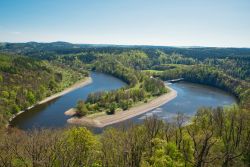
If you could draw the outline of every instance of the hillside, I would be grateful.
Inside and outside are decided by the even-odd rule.
[[[77,57],[84,62],[88,63],[97,58],[97,55],[121,55],[127,54],[132,52],[137,53],[136,55],[144,54],[144,57],[132,56],[135,54],[130,54],[129,60],[134,60],[136,58],[135,62],[141,65],[135,68],[144,69],[150,69],[153,65],[168,64],[184,64],[189,65],[198,63],[213,66],[224,71],[233,76],[241,79],[250,81],[250,72],[249,68],[250,64],[250,48],[228,48],[206,47],[185,47],[187,48],[181,47],[153,46],[149,46],[109,45],[102,45],[80,44],[73,44],[65,42],[42,43],[32,42],[28,43],[2,43],[0,46],[0,51],[22,54],[31,57],[50,60],[55,59],[63,55],[67,55],[67,59],[72,59],[72,57],[70,56]],[[138,62],[138,61],[144,60],[142,62]]]
[[[56,62],[52,62],[37,60],[32,58],[21,56],[14,54],[0,53],[0,114],[0,124],[2,125],[14,114],[31,106],[37,102],[50,95],[60,91],[86,76],[87,75],[86,71],[73,69],[66,65],[61,64]]]

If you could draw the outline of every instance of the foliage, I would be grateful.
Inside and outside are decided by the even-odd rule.
[[[82,116],[83,116],[87,115],[88,111],[88,110],[84,102],[85,101],[79,100],[81,101],[78,101],[77,105],[76,109],[77,107],[77,115]]]
[[[82,127],[75,127],[67,129],[55,130],[50,129],[44,130],[35,130],[31,132],[22,132],[18,130],[11,129],[9,132],[1,131],[0,142],[0,166],[6,167],[13,166],[66,166],[70,167],[85,166],[95,167],[99,166],[110,167],[110,166],[129,167],[161,167],[165,166],[174,167],[179,166],[194,167],[212,166],[216,167],[223,166],[249,166],[250,137],[249,132],[250,119],[249,110],[240,109],[237,105],[231,107],[210,109],[212,108],[201,108],[196,114],[190,124],[186,124],[181,114],[177,115],[176,122],[169,123],[159,120],[155,117],[146,119],[141,125],[131,125],[125,128],[107,128],[102,134],[94,135],[88,130]]]
[[[89,131],[85,128],[72,128],[68,130],[41,130],[39,131],[35,130],[31,133],[27,132],[14,131],[8,134],[4,134],[0,139],[0,154],[0,166],[6,167],[17,166],[39,167],[48,166],[65,166],[72,167],[85,166],[96,167],[100,166],[101,159],[99,154],[100,152],[99,143],[94,135]]]
[[[125,67],[118,59],[115,59],[109,56],[105,56],[100,58],[93,66],[94,70],[110,74],[115,76],[121,79],[129,84],[128,86],[115,90],[108,92],[98,92],[89,94],[86,101],[86,104],[90,114],[92,113],[106,111],[107,114],[114,114],[117,109],[127,110],[134,104],[141,102],[152,96],[158,96],[162,94],[168,92],[164,84],[161,80],[157,79],[151,78],[143,73],[132,68]]]
[[[86,73],[82,70],[74,70],[70,67],[56,62],[50,62],[38,60],[31,58],[26,57],[13,54],[1,53],[0,54],[0,115],[4,118],[4,122],[0,121],[0,127],[4,123],[14,114],[31,106],[37,102],[48,96],[60,91],[74,83],[78,80],[86,76]]]

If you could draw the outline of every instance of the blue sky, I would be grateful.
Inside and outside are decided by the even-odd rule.
[[[235,47],[250,47],[250,0],[0,0],[0,42],[21,42],[34,41],[41,42],[64,41],[75,43],[110,44],[132,44],[182,46],[212,46]]]

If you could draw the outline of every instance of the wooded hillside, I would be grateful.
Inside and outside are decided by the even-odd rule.
[[[0,124],[2,125],[14,114],[31,106],[37,102],[48,96],[60,91],[67,87],[71,85],[80,79],[85,77],[87,75],[86,71],[73,69],[66,65],[56,62],[51,62],[39,60],[32,58],[21,56],[14,54],[0,53]]]

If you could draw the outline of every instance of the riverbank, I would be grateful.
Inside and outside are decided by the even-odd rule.
[[[67,88],[62,91],[52,95],[44,99],[29,107],[26,110],[20,111],[16,114],[12,116],[9,120],[9,122],[10,122],[19,115],[29,110],[38,105],[40,105],[48,102],[52,100],[60,97],[72,91],[81,87],[83,87],[91,83],[92,83],[92,79],[91,77],[87,77],[79,81]],[[6,125],[9,126],[9,124]]]
[[[92,83],[92,81],[91,77],[86,77],[88,78],[84,78],[83,80],[77,82],[71,86],[67,88],[61,92],[60,92],[48,97],[41,101],[37,103],[37,105],[45,103],[50,101],[54,99],[64,95],[72,91],[81,87],[83,87],[91,83]]]
[[[146,103],[136,106],[133,107],[128,110],[115,113],[114,115],[103,115],[89,116],[80,118],[74,117],[71,118],[66,121],[71,124],[76,124],[93,126],[95,127],[102,128],[109,125],[124,121],[147,112],[160,106],[172,100],[177,96],[177,92],[173,89],[169,87],[167,88],[171,91],[158,97]],[[74,109],[71,109],[67,111],[66,110],[65,114],[70,115],[74,115]]]

